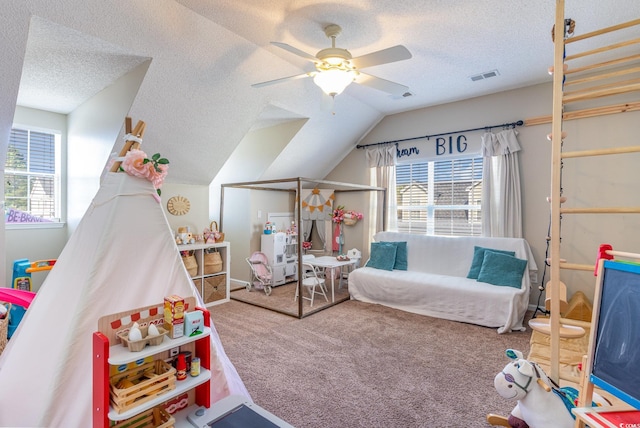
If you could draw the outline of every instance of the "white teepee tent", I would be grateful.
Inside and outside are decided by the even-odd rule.
[[[0,358],[0,426],[89,427],[92,423],[92,333],[97,330],[98,319],[102,316],[160,303],[166,295],[194,296],[203,305],[185,269],[171,235],[169,225],[150,181],[120,173],[106,173],[99,190],[78,227],[65,247]],[[211,348],[211,403],[231,394],[250,396],[225,353],[212,323]]]

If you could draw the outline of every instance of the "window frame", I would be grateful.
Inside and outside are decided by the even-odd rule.
[[[5,180],[8,171],[12,174],[20,174],[24,176],[43,176],[52,177],[53,181],[54,207],[55,217],[47,220],[51,221],[40,222],[8,223],[5,221],[5,229],[28,229],[51,228],[59,228],[64,226],[64,221],[62,217],[62,202],[63,198],[62,179],[62,144],[63,130],[14,123],[11,128],[11,131],[17,130],[29,132],[29,137],[28,144],[31,145],[31,138],[30,133],[34,132],[53,135],[54,139],[54,170],[53,174],[42,173],[30,171],[8,170],[5,163],[3,171],[3,176]],[[6,197],[6,186],[4,186],[4,192],[3,197],[5,212],[7,208]],[[11,143],[11,138],[9,138],[9,146]]]
[[[442,159],[434,158],[425,158],[408,160],[396,163],[396,202],[395,206],[396,228],[399,232],[432,236],[482,236],[482,203],[483,164],[485,161],[479,153],[463,156],[446,157]],[[454,212],[448,216],[451,222],[448,228],[448,233],[442,233],[447,226],[437,225],[437,211],[465,211],[468,224],[468,233],[460,233],[461,229],[457,225]],[[421,200],[407,204],[403,202],[403,195],[411,184],[421,186],[424,190],[425,197]],[[455,203],[454,199],[456,194],[455,185],[466,182],[467,193],[470,197],[465,204]],[[438,183],[451,187],[450,194],[452,200],[450,204],[438,204],[438,199],[443,193],[436,190]],[[447,181],[437,180],[436,175],[443,175],[437,171],[442,167],[435,165],[442,162],[451,162],[451,167],[445,172],[452,175],[452,180]],[[455,165],[461,161],[470,163],[469,180],[458,180],[454,177],[462,171]],[[417,166],[423,165],[423,172],[419,171],[415,174],[426,176],[426,181],[413,181],[413,171],[403,176],[403,168]],[[418,213],[418,219],[424,218],[424,226],[412,227],[422,222],[404,216],[408,212]]]

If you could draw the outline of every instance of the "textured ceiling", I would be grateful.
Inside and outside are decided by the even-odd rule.
[[[173,161],[169,182],[210,184],[247,132],[289,120],[310,119],[266,168],[259,172],[237,169],[237,181],[299,176],[322,177],[385,115],[550,81],[546,71],[553,58],[550,30],[555,16],[555,0],[533,2],[420,0],[410,1],[387,0],[297,1],[181,0],[134,1],[112,0],[60,0],[53,5],[47,0],[31,0],[14,6],[19,17],[31,17],[17,104],[66,114],[137,65],[151,58],[152,62],[130,114],[147,122],[145,138],[154,140],[154,147]],[[311,71],[313,64],[268,43],[279,40],[311,54],[331,45],[322,30],[329,23],[339,24],[343,30],[336,43],[358,56],[402,43],[414,56],[409,60],[367,68],[367,73],[409,86],[412,97],[398,98],[367,87],[352,84],[331,104],[309,78],[256,89],[250,84]],[[577,32],[582,33],[634,19],[639,14],[638,0],[566,0],[565,15],[577,21]],[[498,77],[472,82],[470,76],[498,69]],[[215,153],[205,165],[193,159]]]

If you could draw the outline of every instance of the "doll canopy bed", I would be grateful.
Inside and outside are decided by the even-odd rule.
[[[381,230],[385,220],[386,212],[385,208],[386,194],[386,189],[381,187],[317,179],[298,177],[280,179],[222,184],[221,189],[220,212],[220,228],[225,229],[225,214],[236,212],[236,207],[227,207],[225,203],[225,196],[230,189],[244,189],[254,191],[288,192],[291,196],[287,210],[295,212],[294,219],[299,228],[302,238],[297,240],[297,253],[301,258],[302,252],[302,245],[305,235],[305,229],[309,237],[309,231],[314,223],[331,221],[333,208],[342,202],[344,195],[352,192],[373,194],[374,197],[363,199],[363,206],[371,208],[366,213],[368,220],[376,223],[369,223],[370,229]],[[303,308],[302,299],[298,299],[296,309],[292,312],[279,310],[269,305],[268,299],[265,304],[252,302],[252,304],[301,318],[317,311],[341,302],[340,300],[318,309]],[[238,240],[251,241],[251,235],[234,237]],[[369,235],[362,240],[368,242]],[[320,225],[317,230],[326,229]],[[327,237],[320,237],[326,242]]]

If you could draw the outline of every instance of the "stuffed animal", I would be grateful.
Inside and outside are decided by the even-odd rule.
[[[520,351],[508,349],[505,354],[512,360],[494,379],[494,385],[498,393],[504,398],[517,400],[517,404],[512,411],[508,419],[509,424],[514,428],[572,428],[575,421],[571,411],[575,404],[579,393],[575,388],[567,387],[559,388],[546,374],[538,364],[524,359]],[[607,405],[606,400],[594,393],[594,405]]]

